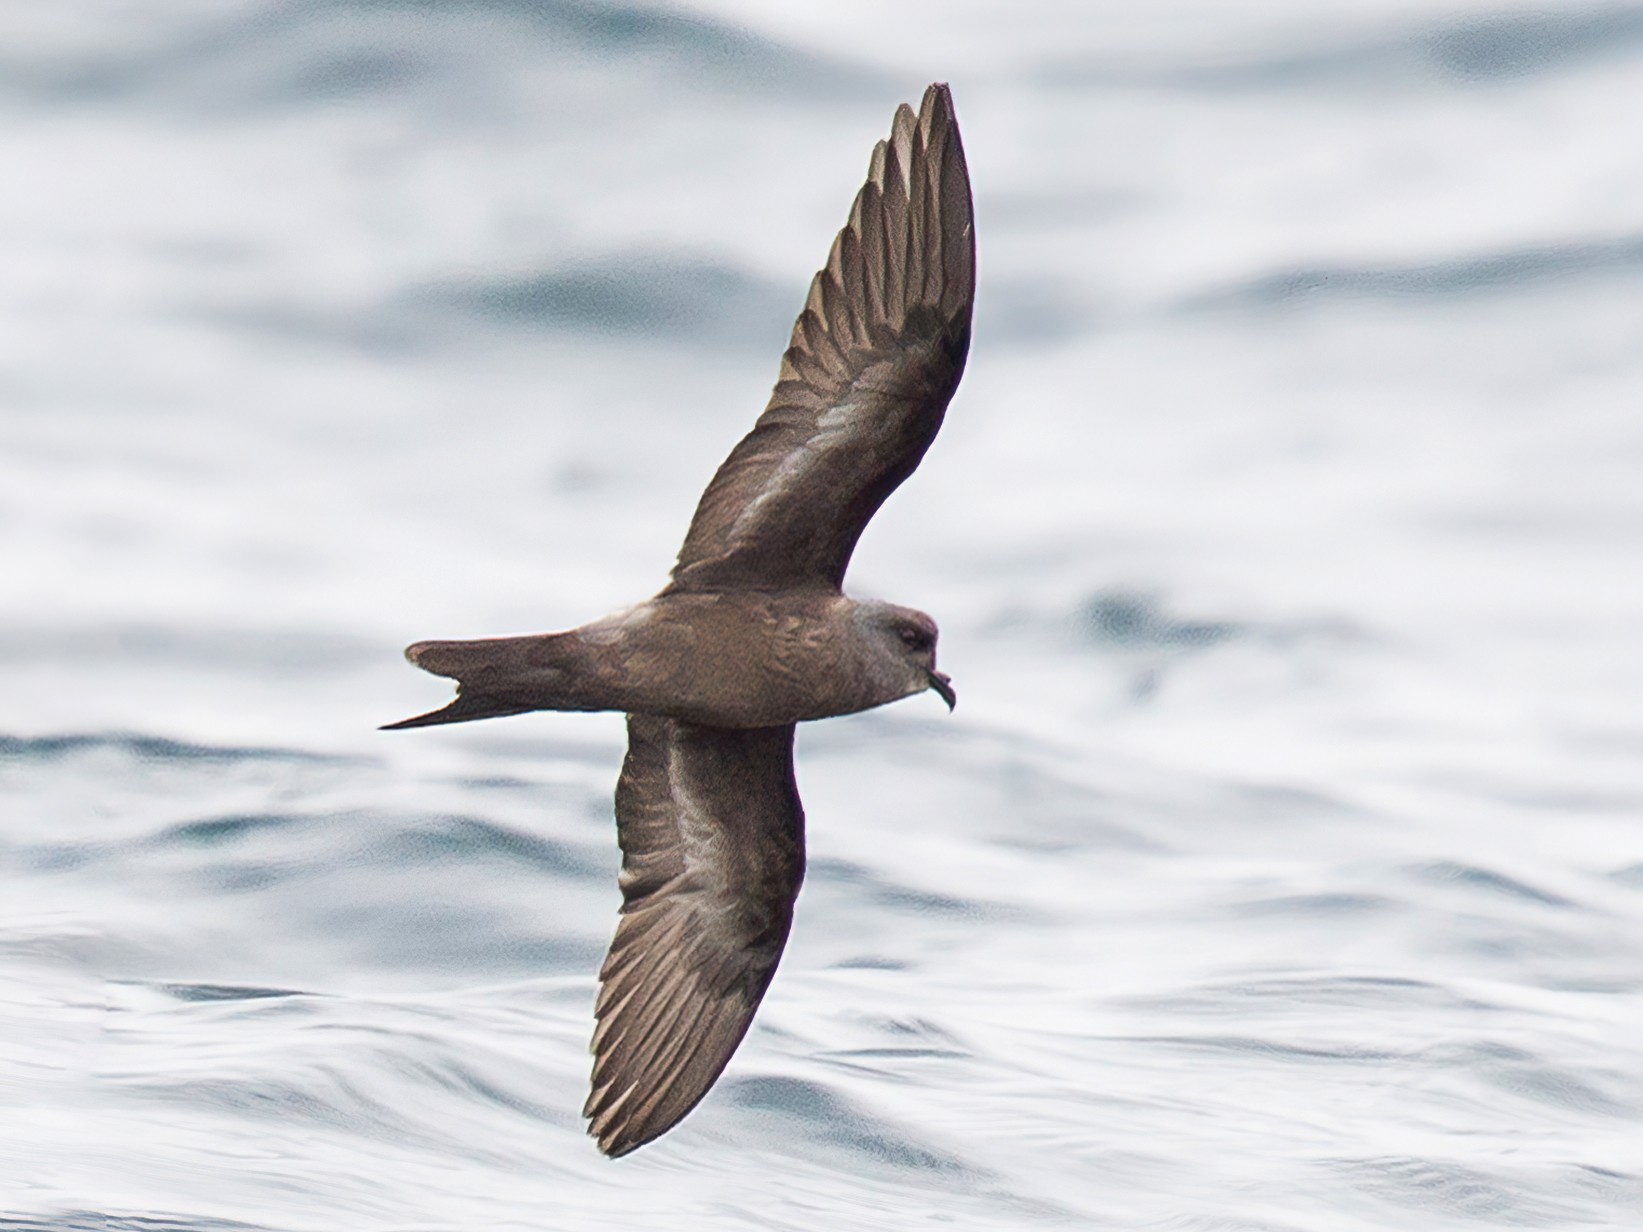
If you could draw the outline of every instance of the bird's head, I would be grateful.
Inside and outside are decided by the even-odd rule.
[[[943,699],[951,710],[956,704],[956,695],[949,677],[936,669],[937,626],[933,619],[922,611],[879,602],[870,602],[859,605],[876,647],[883,659],[894,664],[905,697],[931,688]]]

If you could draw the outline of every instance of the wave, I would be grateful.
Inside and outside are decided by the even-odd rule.
[[[351,0],[324,4],[287,0],[227,16],[174,24],[168,35],[127,41],[127,50],[0,58],[4,92],[45,103],[159,104],[206,116],[387,98],[438,98],[454,114],[512,109],[502,67],[539,72],[557,66],[566,73],[598,64],[607,90],[635,71],[666,79],[654,85],[694,93],[704,88],[754,93],[775,101],[810,102],[819,97],[845,97],[881,81],[873,70],[827,55],[803,52],[727,23],[648,5],[594,0],[449,0],[434,6],[422,0]]]
[[[1393,34],[1376,30],[1307,47],[1250,54],[1224,53],[1220,58],[1172,65],[1059,60],[1040,66],[1033,75],[1034,83],[1063,90],[1138,86],[1209,92],[1236,92],[1403,87],[1477,87],[1579,70],[1595,63],[1631,60],[1643,55],[1643,7],[1603,5],[1517,13],[1493,13],[1431,23]]]
[[[1450,299],[1528,289],[1578,279],[1606,276],[1634,276],[1643,271],[1643,233],[1601,239],[1535,244],[1429,262],[1404,264],[1316,265],[1261,275],[1237,285],[1196,296],[1180,305],[1187,309],[1285,306],[1319,299]]]
[[[267,1225],[203,1217],[156,1215],[136,1215],[64,1209],[46,1215],[14,1217],[0,1216],[0,1232],[275,1232]]]
[[[274,746],[212,746],[135,733],[114,732],[110,733],[76,733],[25,737],[0,733],[0,757],[23,762],[51,762],[94,751],[112,751],[145,763],[277,761],[287,762],[342,763],[355,760],[344,756]]]

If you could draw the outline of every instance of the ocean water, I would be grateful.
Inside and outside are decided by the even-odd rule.
[[[284,1232],[560,1229],[1125,1229],[1244,1232],[1643,1228],[1643,166],[1635,122],[1643,5],[1389,0],[761,4],[494,0],[70,0],[0,9],[0,880],[0,1229]],[[677,1131],[624,1161],[603,1160],[580,1128],[595,975],[618,905],[611,793],[624,742],[619,716],[539,715],[423,732],[375,731],[447,696],[398,657],[408,641],[565,628],[655,590],[707,476],[762,406],[793,316],[897,103],[951,80],[976,186],[981,275],[972,363],[937,446],[863,540],[850,587],[934,612],[961,703],[951,717],[932,695],[800,731],[812,863],[790,947],[753,1030],[714,1093]]]

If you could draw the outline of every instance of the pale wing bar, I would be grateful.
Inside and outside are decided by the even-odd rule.
[[[904,104],[896,113],[890,138],[875,146],[867,178],[796,323],[771,401],[751,433],[734,448],[702,496],[673,573],[674,589],[839,588],[854,545],[872,514],[915,468],[938,431],[967,356],[974,289],[973,215],[968,174],[948,88],[938,83],[927,90],[917,116]]]
[[[741,730],[703,727],[651,716],[630,715],[628,752],[616,796],[624,904],[613,944],[603,967],[597,1004],[592,1091],[583,1112],[602,1151],[621,1156],[665,1132],[691,1110],[713,1084],[745,1034],[784,948],[804,867],[803,816],[792,770],[793,727]]]

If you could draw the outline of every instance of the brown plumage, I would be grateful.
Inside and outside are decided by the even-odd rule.
[[[794,723],[863,710],[932,688],[953,705],[952,685],[935,667],[936,626],[923,612],[845,597],[840,589],[851,552],[872,514],[917,465],[937,432],[967,356],[974,288],[974,240],[968,175],[947,86],[929,87],[918,112],[898,107],[889,139],[876,145],[865,182],[798,319],[769,406],[715,474],[700,500],[668,585],[651,600],[565,633],[471,641],[420,642],[406,651],[414,664],[458,681],[458,697],[445,708],[389,726],[402,729],[547,709],[626,711],[630,745],[615,795],[624,903],[597,1000],[592,1090],[584,1110],[601,1150],[618,1157],[676,1125],[711,1087],[744,1035],[781,957],[804,867],[803,814],[793,776]]]
[[[674,570],[672,589],[839,588],[854,544],[874,512],[913,471],[937,433],[967,355],[974,285],[974,238],[967,171],[949,93],[941,84],[927,90],[918,117],[905,105],[897,109],[890,139],[876,143],[865,182],[795,325],[771,401],[751,432],[732,451],[703,494]]]
[[[678,1121],[706,1092],[743,1038],[785,944],[804,865],[803,817],[792,768],[793,726],[736,730],[701,726],[645,715],[629,716],[629,749],[617,791],[624,905],[615,938],[600,975],[592,1091],[583,1110],[602,1148],[614,1157],[650,1140]]]

